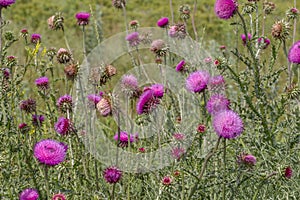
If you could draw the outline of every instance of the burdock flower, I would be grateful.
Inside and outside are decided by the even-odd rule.
[[[84,12],[80,12],[75,15],[75,16],[77,20],[77,24],[81,26],[84,26],[88,24],[89,23],[90,13]]]
[[[111,114],[112,112],[112,108],[110,100],[106,97],[103,97],[97,104],[97,106],[96,104],[97,109],[102,116],[105,117]]]
[[[45,118],[43,115],[34,115],[36,114],[32,115],[32,122],[33,126],[40,127],[41,127],[43,122],[44,122]]]
[[[163,185],[167,186],[171,184],[172,182],[172,181],[171,177],[167,176],[165,176],[164,178],[163,176],[162,183]]]
[[[103,176],[106,181],[107,182],[111,184],[115,184],[116,183],[121,179],[122,175],[122,171],[116,167],[112,166],[114,167],[109,167],[104,170],[103,175]]]
[[[163,28],[167,27],[169,23],[169,19],[166,17],[162,17],[164,18],[160,18],[157,22],[157,26],[159,26],[159,27]]]
[[[59,142],[55,140],[49,139],[44,139],[46,140],[42,140],[36,143],[34,147],[34,155],[37,160],[41,163],[49,166],[53,166],[57,165],[65,160],[66,154],[67,149],[65,144],[61,142]]]
[[[140,42],[139,35],[139,33],[137,32],[133,32],[131,33],[126,36],[126,40],[128,41],[130,46],[133,47],[138,46]]]
[[[289,166],[285,168],[284,174],[285,178],[290,179],[291,179],[292,175],[293,175],[293,171],[291,167]]]
[[[35,100],[30,98],[31,99],[24,100],[20,102],[20,109],[27,113],[32,113],[36,111],[36,102]]]
[[[6,8],[11,5],[15,3],[15,0],[0,0],[0,7]]]
[[[237,6],[234,0],[216,0],[214,7],[215,13],[220,19],[228,19],[232,17],[235,13],[237,9]]]
[[[158,40],[155,40],[152,42],[150,50],[155,53],[158,57],[162,57],[162,56],[166,55],[166,54],[168,50],[168,48],[164,41],[160,39],[156,39]]]
[[[238,114],[231,110],[225,110],[227,111],[220,112],[214,116],[213,123],[213,125],[214,129],[219,136],[227,139],[231,139],[235,138],[241,134],[243,130],[243,124],[242,120],[239,116]]]
[[[42,35],[38,34],[35,33],[31,35],[31,42],[34,44],[40,43],[41,41],[41,36]]]
[[[69,51],[63,48],[60,48],[57,53],[57,61],[61,64],[65,64],[69,62],[72,58],[72,57]]]
[[[176,67],[176,71],[180,72],[181,71],[185,71],[185,67],[186,63],[185,60],[181,60],[177,65]]]
[[[70,64],[65,66],[64,71],[64,72],[66,76],[69,80],[73,80],[77,77],[78,71],[78,64],[76,63],[70,63]]]
[[[57,104],[57,106],[60,111],[65,113],[65,112],[69,111],[71,112],[73,107],[73,103],[72,98],[70,95],[66,95],[62,96],[58,99]]]
[[[272,27],[272,32],[271,32],[273,37],[276,39],[282,40],[282,41],[286,40],[290,33],[290,28],[291,30],[290,24],[284,20],[280,20],[280,21],[275,22]]]
[[[203,91],[207,88],[207,84],[208,84],[210,78],[210,74],[206,71],[198,71],[191,73],[186,80],[186,88],[191,92],[195,93],[199,93]]]
[[[265,49],[269,46],[270,42],[271,41],[267,38],[265,37],[261,37],[257,39],[258,43],[258,47],[261,49]]]
[[[206,108],[209,113],[214,115],[218,113],[219,112],[226,110],[229,110],[230,101],[224,96],[220,94],[216,94],[216,95],[211,96],[208,102],[207,103]]]
[[[126,0],[112,0],[112,4],[115,8],[120,9],[121,9],[126,6]]]
[[[56,123],[55,122],[54,128],[56,132],[62,135],[66,135],[73,131],[73,124],[72,126],[71,120],[64,117],[60,117]]]
[[[28,188],[24,190],[20,193],[19,198],[19,200],[37,200],[39,197],[38,191],[36,189],[30,188]]]
[[[295,42],[289,50],[288,56],[289,62],[297,64],[300,64],[300,39],[299,41]]]
[[[247,42],[247,39],[249,42],[252,38],[252,36],[249,32],[247,36],[248,36],[248,40],[245,34],[241,34],[241,38],[243,42],[244,47],[245,46]]]
[[[118,133],[115,134],[114,139],[115,141],[119,142],[118,145],[118,146],[123,147],[127,147],[128,145],[128,143],[132,143],[136,141],[138,138],[138,134],[130,134],[130,135],[126,132],[125,131],[121,131],[120,134],[120,138]]]
[[[180,14],[180,18],[185,21],[186,20],[190,18],[190,12],[191,10],[189,5],[181,5],[179,9]]]
[[[37,85],[38,89],[43,90],[47,90],[49,87],[49,79],[46,77],[41,77],[35,80],[36,87]]]
[[[52,200],[67,200],[66,196],[63,194],[55,194],[54,196],[53,194]]]
[[[186,36],[187,35],[186,31],[186,27],[183,23],[180,23],[176,24],[170,27],[168,33],[169,36],[173,38],[184,39]]]
[[[122,92],[123,92],[131,98],[132,97],[137,97],[140,92],[138,85],[138,81],[136,77],[133,75],[124,75],[121,80],[121,86]]]

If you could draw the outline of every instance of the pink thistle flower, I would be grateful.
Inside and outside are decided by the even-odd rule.
[[[241,38],[243,42],[244,47],[246,45],[247,39],[245,34],[241,34]],[[248,34],[248,40],[250,41],[252,38],[252,36],[249,32]]]
[[[132,20],[132,22],[131,20],[129,24],[130,28],[135,29],[137,29],[139,26],[139,22],[136,20]]]
[[[43,122],[44,122],[45,118],[43,115],[34,115],[36,114],[32,115],[32,122],[33,126],[40,127],[41,127]]]
[[[30,188],[28,188],[24,190],[20,193],[19,198],[19,200],[37,200],[39,197],[38,191],[36,189]]]
[[[143,147],[142,147],[138,149],[139,152],[144,153],[146,152],[146,149]]]
[[[97,106],[96,104],[97,109],[102,116],[105,117],[109,116],[112,112],[112,110],[111,103],[109,99],[105,97],[103,97],[97,104]]]
[[[75,15],[75,16],[77,20],[77,23],[80,27],[80,25],[83,26],[88,25],[90,16],[90,13],[84,12],[80,12]]]
[[[184,67],[185,69],[185,64],[186,64],[184,60],[182,60],[177,64],[176,69],[176,71],[180,72],[178,71],[184,71],[185,70]]]
[[[248,154],[242,153],[238,158],[238,164],[243,164],[248,166],[251,167],[255,165],[257,161],[255,156],[254,156],[250,154]]]
[[[21,110],[22,110],[27,113],[32,113],[36,111],[36,102],[35,100],[30,98],[30,99],[25,100],[21,101],[19,106]]]
[[[6,8],[11,5],[15,3],[15,0],[0,0],[0,7]]]
[[[206,57],[204,60],[205,63],[211,63],[212,62],[212,58],[210,57]]]
[[[38,34],[35,33],[31,35],[31,42],[34,44],[40,43],[41,41],[41,36],[42,35]]]
[[[127,132],[123,131],[120,132],[120,137],[118,137],[118,133],[115,134],[114,139],[116,141],[120,143],[118,145],[121,147],[126,147],[128,146],[128,142],[132,143],[136,141],[138,138],[138,134],[130,134],[130,137]]]
[[[173,173],[175,177],[179,176],[180,175],[180,171],[176,170],[177,171],[173,171],[175,172]]]
[[[41,77],[35,80],[35,82],[36,86],[41,90],[47,90],[49,87],[49,79],[46,77]]]
[[[69,111],[71,112],[73,107],[73,103],[72,98],[70,95],[65,95],[63,96],[62,96],[58,99],[57,104],[58,109],[65,113],[65,112]]]
[[[225,110],[225,111],[217,113],[214,117],[213,121],[213,125],[214,129],[219,136],[227,139],[231,139],[235,138],[241,134],[243,130],[243,124],[242,120],[238,114],[231,110]]]
[[[270,40],[269,39],[264,37],[260,37],[259,39],[258,37],[258,44],[260,49],[265,49],[269,46],[270,42]]]
[[[66,154],[67,149],[65,144],[61,142],[56,141],[51,139],[44,139],[46,140],[42,140],[36,143],[34,147],[34,155],[37,160],[41,163],[49,166],[53,166],[57,165],[65,160]]]
[[[163,185],[167,186],[171,184],[172,182],[172,181],[171,177],[167,176],[165,176],[164,178],[163,176],[162,183]]]
[[[144,113],[146,113],[146,114],[150,112],[159,104],[159,99],[154,97],[153,90],[149,90],[151,89],[144,91],[137,102],[136,106],[137,114],[140,115]]]
[[[70,120],[71,119],[63,118],[65,117],[60,117],[56,123],[55,122],[54,128],[56,132],[62,135],[66,135],[73,131],[73,126]]]
[[[152,84],[150,88],[153,92],[153,96],[158,98],[162,98],[164,94],[164,86],[161,84],[153,84],[153,86]]]
[[[289,62],[297,64],[300,64],[300,40],[296,42],[295,42],[289,50],[288,57]]]
[[[208,102],[207,103],[206,108],[209,113],[213,115],[214,115],[221,111],[228,110],[229,110],[230,101],[224,96],[220,94],[216,94],[216,95],[211,96]]]
[[[52,200],[67,200],[66,196],[63,194],[55,194],[54,196],[53,194]]]
[[[237,9],[237,7],[236,3],[232,0],[217,0],[215,3],[214,7],[215,13],[220,19],[228,19],[232,17],[235,13]]]
[[[128,41],[130,46],[133,47],[138,46],[140,42],[139,33],[137,32],[133,32],[131,33],[126,36],[126,40]]]
[[[134,97],[138,95],[139,91],[138,82],[137,78],[133,75],[124,75],[121,80],[121,88],[124,93],[128,95],[130,96],[128,97]]]
[[[204,133],[206,129],[206,126],[204,124],[200,124],[199,126],[198,124],[197,131],[197,132],[202,133]]]
[[[92,108],[96,108],[96,106],[102,98],[102,94],[101,96],[96,94],[89,94],[87,97],[87,98],[89,102],[90,107]]]
[[[169,23],[169,19],[166,17],[162,17],[164,18],[160,18],[157,22],[157,26],[162,27],[160,28],[165,28]]]
[[[8,68],[4,68],[3,71],[3,75],[5,79],[9,79],[10,74],[10,70]]]
[[[180,141],[185,139],[185,134],[181,133],[174,133],[173,135],[174,139]]]
[[[177,160],[179,160],[185,153],[186,152],[184,148],[180,147],[176,147],[172,149],[171,153],[174,159],[175,158]]]
[[[285,170],[284,174],[285,178],[290,179],[291,179],[292,175],[293,175],[293,171],[291,167],[289,166],[285,168]]]
[[[207,84],[208,84],[210,78],[210,74],[206,71],[198,71],[191,73],[186,80],[186,88],[191,92],[195,93],[199,93],[203,91],[207,88]]]
[[[122,175],[122,171],[116,167],[112,166],[114,167],[109,167],[104,170],[103,175],[103,176],[106,181],[107,182],[111,184],[115,184],[116,183],[121,179]]]
[[[214,91],[220,91],[221,89],[225,89],[225,81],[223,76],[222,75],[219,75],[215,76],[211,78],[208,86],[209,90]]]

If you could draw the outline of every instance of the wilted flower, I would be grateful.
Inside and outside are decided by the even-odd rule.
[[[284,174],[285,178],[290,179],[291,179],[292,175],[293,175],[293,171],[291,167],[289,166],[285,168]]]
[[[232,0],[217,0],[215,3],[214,7],[215,13],[220,19],[228,19],[232,17],[235,13],[237,9],[237,7],[236,3]]]
[[[250,1],[246,3],[245,3],[243,7],[242,12],[246,14],[250,14],[255,11],[256,7],[256,3],[255,5],[254,1]]]
[[[170,27],[168,33],[169,36],[173,38],[184,39],[186,36],[187,35],[186,31],[186,27],[183,23],[180,23],[176,24]]]
[[[66,76],[69,80],[73,80],[77,77],[78,71],[78,64],[76,63],[70,63],[70,64],[65,66],[64,71],[64,72]]]
[[[37,200],[39,197],[38,191],[36,189],[30,188],[28,188],[24,190],[20,193],[19,198],[19,200]]]
[[[71,120],[64,117],[60,117],[56,123],[55,122],[54,128],[56,132],[62,135],[66,135],[75,130],[74,129],[72,122],[71,121]]]
[[[55,194],[54,196],[53,194],[52,200],[67,200],[66,196],[63,194]]]
[[[11,5],[15,3],[15,0],[0,0],[0,7],[6,8]]]
[[[186,20],[190,18],[190,12],[191,10],[189,5],[181,5],[179,9],[180,14],[180,18],[184,20]]]
[[[150,50],[155,53],[158,57],[162,57],[162,56],[166,55],[166,54],[168,50],[168,48],[164,41],[160,39],[156,40],[155,40],[152,42]]]
[[[121,9],[126,6],[126,0],[112,0],[112,4],[115,8],[120,9]]]
[[[30,98],[31,99],[24,100],[20,102],[20,109],[26,112],[27,113],[32,113],[36,111],[36,102],[35,100]]]
[[[65,95],[63,96],[62,96],[58,99],[57,104],[58,109],[62,112],[66,113],[68,111],[72,112],[73,107],[73,103],[72,98],[70,95]]]
[[[132,143],[136,141],[138,138],[138,134],[130,134],[130,135],[126,132],[125,131],[121,131],[120,134],[120,138],[117,132],[116,135],[115,133],[114,140],[120,143],[117,144],[121,147],[127,147],[128,145],[128,143]]]
[[[297,64],[300,64],[300,40],[296,42],[295,42],[289,50],[288,55],[289,62]]]
[[[169,19],[166,17],[162,17],[164,18],[160,18],[157,22],[157,26],[159,26],[159,27],[163,28],[167,27],[169,23]]]
[[[246,35],[245,34],[241,34],[241,38],[243,42],[243,45],[246,45],[247,41],[248,40],[249,42],[252,38],[252,36],[249,32],[248,34],[248,38],[247,40]]]
[[[172,181],[171,177],[167,176],[165,176],[164,178],[163,176],[162,183],[162,184],[167,186],[171,184],[172,182]]]
[[[230,101],[224,96],[220,94],[216,94],[212,96],[211,96],[207,103],[206,108],[209,113],[214,115],[222,111],[227,110],[229,109]]]
[[[38,34],[35,33],[31,35],[31,42],[34,44],[40,43],[41,41],[41,36],[42,35]]]
[[[32,124],[37,127],[40,127],[44,121],[45,119],[46,118],[42,115],[38,115],[34,114],[33,116],[32,114]]]
[[[140,92],[138,85],[138,81],[136,77],[133,75],[124,75],[122,78],[121,82],[121,86],[122,92],[123,92],[129,96],[129,98],[133,97],[137,97]]]
[[[138,46],[140,42],[139,35],[139,33],[137,32],[133,32],[131,33],[126,36],[126,40],[128,41],[130,46],[133,47]]]
[[[46,50],[46,54],[49,58],[49,59],[51,62],[56,54],[56,49],[53,47],[50,48]]]
[[[210,74],[206,71],[198,71],[191,73],[186,80],[186,88],[191,92],[195,93],[199,93],[203,91],[207,88],[207,84],[208,84],[210,78]]]
[[[38,89],[43,90],[47,90],[49,87],[49,79],[46,77],[41,77],[35,80],[36,87],[37,85]]]
[[[264,3],[263,1],[263,9],[265,13],[266,14],[270,14],[274,11],[276,6],[275,5],[273,2],[269,2],[265,1]]]
[[[258,38],[258,47],[261,49],[265,49],[269,46],[270,42],[271,41],[267,38],[265,37],[262,37]]]
[[[102,116],[105,117],[111,114],[112,112],[112,108],[110,100],[106,97],[103,97],[97,104],[97,106],[96,104],[97,109]]]
[[[218,136],[228,139],[232,139],[235,138],[241,134],[243,130],[243,124],[242,120],[238,114],[233,111],[229,110],[225,110],[225,111],[217,113],[214,117],[213,122],[213,126]]]
[[[280,21],[275,22],[272,27],[272,36],[276,39],[283,40],[281,41],[286,40],[290,33],[290,28],[291,30],[290,24],[284,20],[280,20]]]
[[[87,25],[89,23],[90,13],[84,12],[80,12],[75,15],[75,16],[77,20],[77,24],[83,26]]]
[[[65,64],[69,62],[72,58],[72,57],[71,53],[67,50],[63,48],[60,48],[58,51],[56,57],[57,55],[57,61],[61,64]]]
[[[112,166],[114,167],[109,167],[104,170],[103,175],[103,176],[106,181],[107,182],[111,184],[115,184],[116,183],[121,179],[122,175],[122,171],[116,167]]]
[[[67,149],[66,148],[65,144],[51,139],[44,139],[46,140],[42,140],[36,143],[34,147],[34,155],[37,160],[41,163],[50,166],[54,166],[64,161],[65,159]]]
[[[90,94],[87,96],[89,103],[90,107],[92,108],[96,108],[96,106],[99,102],[101,100],[102,96],[95,94]]]

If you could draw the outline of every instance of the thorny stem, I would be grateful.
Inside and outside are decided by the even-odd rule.
[[[223,146],[224,144],[223,149],[223,169],[224,167],[223,171],[224,169],[223,180],[223,200],[227,199],[225,198],[226,194],[225,196],[226,192],[226,178],[225,180],[226,172],[226,139],[223,140]]]
[[[195,24],[195,15],[197,11],[197,0],[194,0],[194,6],[193,13],[191,17],[191,20],[194,33],[195,37],[195,39],[198,43],[198,41],[199,40],[197,30]]]
[[[2,30],[3,26],[2,25],[3,21],[2,16],[2,8],[4,7],[0,6],[0,64],[2,64]]]

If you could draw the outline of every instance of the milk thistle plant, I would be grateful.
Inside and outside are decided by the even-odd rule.
[[[19,18],[8,19],[9,12],[17,13],[21,2],[12,0],[0,0],[0,106],[0,138],[2,142],[0,146],[0,199],[185,199],[298,199],[300,195],[299,151],[300,143],[299,71],[300,55],[297,26],[299,12],[295,1],[283,10],[275,1],[242,0],[188,1],[183,3],[171,0],[162,9],[156,0],[150,3],[157,8],[144,11],[142,6],[148,2],[137,4],[133,1],[116,0],[100,5],[80,3],[81,7],[69,5],[69,9],[60,9],[39,18],[44,19],[41,28],[21,27],[16,32],[13,26]],[[109,27],[110,32],[102,34],[107,38],[101,43],[99,37],[98,8],[104,16],[112,12],[122,33],[114,32],[114,21],[102,22],[104,27]],[[198,31],[204,26],[210,29],[216,26],[229,27],[222,33],[228,32],[230,38],[221,44],[212,41],[211,34]],[[204,12],[217,24],[202,24],[201,16]],[[96,41],[100,44],[94,49],[89,49],[88,43]],[[144,13],[139,16],[140,8]],[[54,36],[58,42],[52,40]]]

